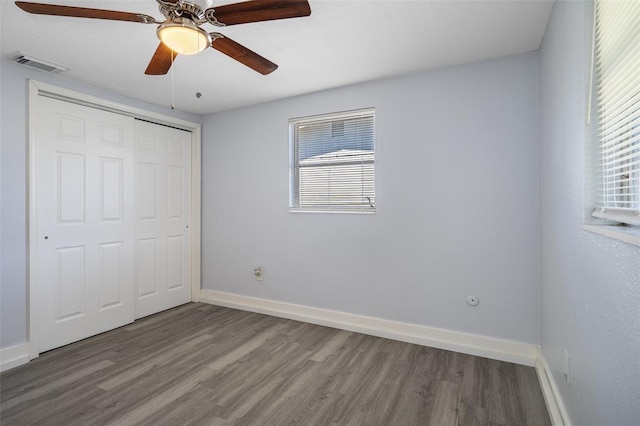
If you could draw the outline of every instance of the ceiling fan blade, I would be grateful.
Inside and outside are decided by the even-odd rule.
[[[161,42],[158,47],[153,56],[146,70],[145,69],[145,74],[150,75],[162,75],[167,74],[172,65],[173,61],[178,55],[174,52],[163,43]]]
[[[214,8],[214,16],[220,24],[229,25],[290,18],[309,16],[312,13],[307,0],[253,0],[219,6]]]
[[[276,70],[278,66],[265,58],[236,42],[218,33],[211,33],[212,39],[212,47],[226,55],[240,62],[250,68],[264,75],[266,75]]]
[[[48,15],[52,15],[72,17],[89,18],[122,21],[126,21],[142,23],[158,23],[153,17],[143,14],[117,11],[100,9],[96,9],[68,6],[16,1],[15,4],[20,8],[28,13]]]

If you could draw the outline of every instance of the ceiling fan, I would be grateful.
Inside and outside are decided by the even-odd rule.
[[[233,40],[217,32],[206,33],[199,25],[207,23],[220,27],[239,24],[290,18],[309,16],[311,11],[307,0],[252,0],[212,7],[212,0],[156,0],[166,20],[160,22],[148,15],[137,13],[18,1],[14,2],[18,7],[27,12],[37,14],[99,19],[134,22],[146,24],[158,24],[157,35],[161,41],[144,74],[151,75],[162,75],[168,72],[175,58],[180,54],[190,55],[198,53],[210,46],[265,76],[273,71],[279,66]]]

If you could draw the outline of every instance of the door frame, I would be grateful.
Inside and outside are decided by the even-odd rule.
[[[52,98],[87,106],[189,131],[192,135],[191,140],[191,216],[190,220],[191,234],[191,300],[197,302],[200,298],[201,276],[201,165],[201,124],[115,102],[34,80],[28,80],[28,149],[27,153],[28,193],[27,207],[28,211],[28,274],[27,278],[28,306],[28,325],[27,336],[29,347],[29,359],[38,358],[38,286],[39,280],[38,247],[40,241],[38,237],[37,205],[36,128],[37,124],[36,115],[40,96]]]

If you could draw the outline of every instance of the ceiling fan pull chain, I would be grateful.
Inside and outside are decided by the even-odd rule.
[[[171,100],[171,110],[175,109],[174,100],[174,68],[173,66],[174,54],[175,53],[171,52]]]

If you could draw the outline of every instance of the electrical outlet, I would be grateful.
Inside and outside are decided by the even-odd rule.
[[[254,272],[255,280],[258,281],[263,281],[263,271],[262,267],[258,266],[259,267],[254,267]]]
[[[564,355],[563,372],[567,384],[570,384],[570,356],[567,350],[568,349],[564,349]]]

